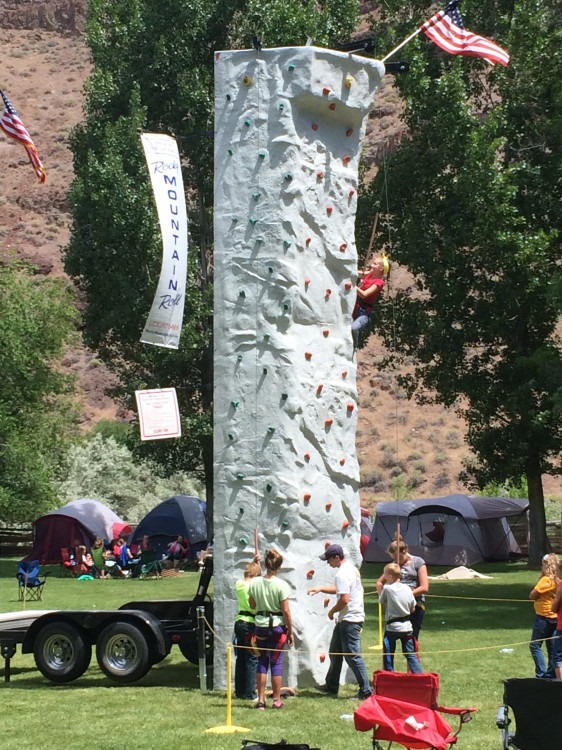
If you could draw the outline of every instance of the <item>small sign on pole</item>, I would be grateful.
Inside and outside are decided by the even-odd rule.
[[[165,388],[136,391],[135,394],[139,416],[141,440],[150,440],[181,437],[181,425],[177,397],[175,388]]]

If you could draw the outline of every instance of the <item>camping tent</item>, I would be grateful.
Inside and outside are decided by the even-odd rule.
[[[412,554],[420,556],[430,565],[471,565],[488,560],[506,560],[519,550],[509,526],[507,518],[527,521],[528,500],[471,496],[457,494],[445,497],[422,500],[408,500],[392,502],[381,502],[377,504],[375,522],[363,559],[370,562],[389,562],[387,547],[395,536],[397,524],[400,524],[400,533]]]
[[[132,539],[132,543],[139,543],[144,535],[148,535],[152,546],[158,554],[164,554],[167,550],[167,545],[179,535],[183,535],[190,545],[190,558],[194,560],[197,552],[205,548],[207,543],[206,502],[194,497],[185,495],[176,495],[162,502],[151,510],[140,522],[136,529]]]
[[[24,560],[38,560],[43,564],[55,564],[61,561],[61,548],[72,548],[83,544],[89,549],[96,536],[106,540],[110,540],[120,535],[129,535],[133,527],[126,523],[109,508],[99,501],[92,499],[77,499],[58,509],[36,519],[33,523],[33,549]]]

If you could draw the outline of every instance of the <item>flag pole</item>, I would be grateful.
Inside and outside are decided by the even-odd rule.
[[[419,27],[395,48],[383,58],[381,62],[383,63],[391,57],[409,42],[423,30]]]

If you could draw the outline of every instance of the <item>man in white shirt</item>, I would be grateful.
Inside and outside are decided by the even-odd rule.
[[[330,665],[326,678],[326,683],[317,689],[324,693],[337,695],[339,688],[341,671],[344,657],[359,685],[358,697],[365,700],[372,692],[366,666],[361,653],[361,631],[365,616],[364,611],[363,588],[359,572],[352,562],[344,559],[344,553],[340,544],[329,545],[320,559],[327,561],[330,567],[337,569],[334,585],[309,588],[308,594],[324,593],[337,595],[337,601],[327,614],[332,621],[337,614],[337,619],[330,643]]]

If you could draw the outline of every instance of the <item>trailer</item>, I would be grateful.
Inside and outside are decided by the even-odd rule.
[[[0,652],[5,661],[5,681],[10,680],[10,662],[20,645],[22,653],[33,653],[36,666],[45,677],[56,683],[69,683],[84,674],[90,664],[94,647],[99,667],[107,677],[118,683],[131,683],[145,676],[154,664],[161,662],[170,652],[172,645],[177,644],[184,656],[194,664],[204,657],[211,660],[213,643],[210,625],[213,619],[213,605],[208,593],[213,567],[212,557],[206,557],[202,566],[198,589],[193,600],[161,600],[128,602],[116,610],[33,610],[0,615]]]

